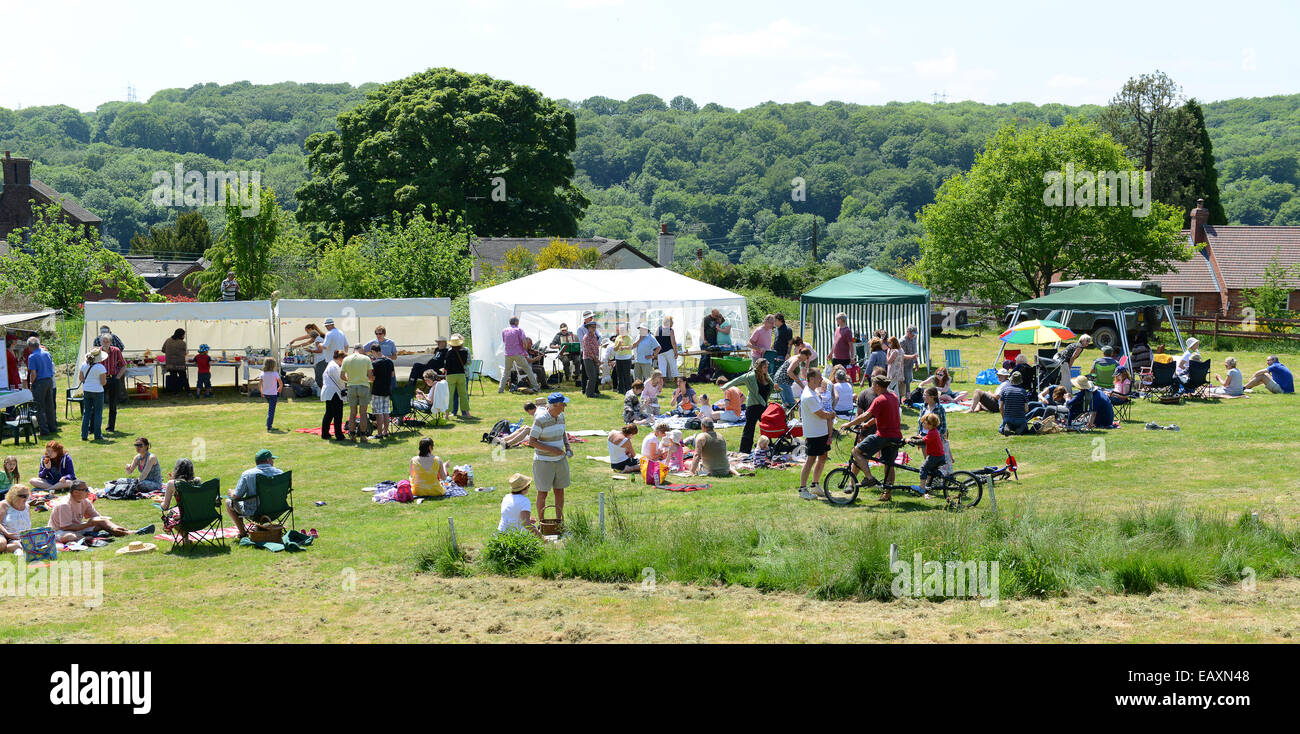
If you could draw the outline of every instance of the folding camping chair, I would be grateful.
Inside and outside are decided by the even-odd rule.
[[[1096,367],[1093,376],[1093,381],[1097,387],[1101,388],[1110,389],[1114,389],[1114,373],[1119,365],[1103,365]]]
[[[215,547],[225,547],[224,528],[224,516],[220,494],[220,481],[218,477],[199,484],[195,482],[176,482],[173,496],[180,514],[180,522],[170,529],[174,546],[190,547],[205,543]],[[191,538],[191,533],[198,534],[197,539]],[[165,515],[163,519],[165,527],[167,519]]]
[[[945,366],[951,376],[957,370],[965,370],[969,380],[969,367],[963,363],[962,357],[960,349],[944,349]]]
[[[258,501],[257,518],[266,517],[270,522],[282,524],[288,517],[290,529],[294,529],[294,510],[292,504],[292,471],[286,471],[281,474],[273,476],[257,475],[255,484]]]
[[[1113,409],[1116,419],[1122,422],[1129,422],[1131,419],[1131,408],[1136,399],[1136,395],[1131,392],[1123,402],[1116,403],[1112,396],[1112,401]]]
[[[467,394],[472,385],[469,383],[476,382],[480,388],[480,395],[484,394],[484,389],[482,383],[482,372],[483,360],[470,360],[466,368],[467,388],[466,386]]]
[[[1178,393],[1175,376],[1176,366],[1174,362],[1153,362],[1149,371],[1144,370],[1141,376],[1142,394],[1149,402],[1160,402],[1177,397]]]
[[[1211,365],[1210,360],[1197,360],[1190,363],[1188,373],[1188,380],[1183,386],[1183,392],[1188,397],[1207,401],[1211,396],[1209,380],[1209,372]]]
[[[399,386],[392,391],[391,400],[391,407],[389,415],[390,429],[399,428],[414,422],[408,420],[414,410],[412,403],[415,390],[415,384],[408,383]]]

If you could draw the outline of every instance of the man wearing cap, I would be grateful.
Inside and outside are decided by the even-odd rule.
[[[570,473],[568,459],[571,453],[568,442],[564,414],[569,399],[560,392],[555,392],[548,395],[546,411],[537,411],[526,445],[535,449],[531,474],[538,493],[538,512],[540,518],[546,505],[547,493],[555,491],[556,520],[563,520],[564,489],[570,484]]]
[[[1004,435],[1016,435],[1025,433],[1028,427],[1028,419],[1026,415],[1026,408],[1030,398],[1029,394],[1022,384],[1024,380],[1022,372],[1012,372],[1009,376],[1007,383],[1002,387],[999,400],[1002,418],[1002,422],[998,431]]]
[[[346,353],[349,351],[347,336],[339,329],[335,328],[335,322],[333,318],[325,318],[324,325],[326,332],[322,341],[323,352],[327,360],[331,359],[336,351],[342,351]],[[319,369],[323,373],[325,366]],[[328,360],[325,364],[328,366]]]
[[[633,362],[634,378],[643,382],[648,382],[652,375],[654,368],[654,363],[659,353],[659,345],[657,340],[650,336],[648,325],[643,322],[637,325],[638,335],[635,342]]]
[[[99,339],[100,349],[106,354],[105,367],[107,374],[107,381],[105,387],[105,399],[108,409],[108,418],[106,430],[110,432],[115,432],[117,413],[119,402],[126,397],[125,378],[127,369],[127,365],[120,349],[112,344],[111,335],[101,335]]]
[[[558,331],[554,336],[550,345],[559,349],[557,357],[563,368],[566,382],[574,378],[574,374],[580,369],[580,354],[566,350],[564,345],[578,343],[575,335],[569,331],[566,323],[561,323]]]
[[[255,466],[242,473],[236,485],[230,492],[226,504],[227,512],[236,525],[240,538],[245,537],[247,533],[244,520],[256,518],[259,506],[256,485],[257,476],[274,476],[284,473],[273,464],[276,457],[270,450],[262,449],[255,454]]]
[[[510,382],[513,373],[516,369],[526,375],[533,390],[540,390],[539,384],[527,360],[527,355],[531,342],[520,327],[518,317],[510,317],[509,326],[501,332],[505,358],[503,372],[498,387],[498,394],[503,393]]]
[[[583,314],[583,326],[577,330],[575,336],[580,340],[583,370],[583,388],[585,397],[595,397],[599,394],[600,376],[599,366],[601,361],[600,350],[600,336],[594,318],[594,313],[586,310]]]

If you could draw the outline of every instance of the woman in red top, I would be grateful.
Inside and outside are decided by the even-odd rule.
[[[836,315],[836,325],[831,356],[832,364],[848,367],[853,363],[853,333],[847,325],[847,316],[844,312]]]

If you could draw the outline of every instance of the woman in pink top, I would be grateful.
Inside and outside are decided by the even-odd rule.
[[[763,322],[754,329],[748,343],[751,349],[751,358],[755,360],[766,358],[766,354],[772,350],[773,330],[775,326],[775,315],[769,314],[764,317]]]
[[[263,371],[260,379],[261,383],[260,393],[266,400],[268,404],[268,411],[266,423],[266,428],[268,432],[272,430],[273,422],[278,398],[283,388],[283,382],[279,372],[277,363],[274,358],[267,358],[264,363]]]
[[[851,330],[847,325],[847,316],[844,312],[836,315],[836,324],[831,355],[832,364],[848,367],[853,363],[853,335]]]

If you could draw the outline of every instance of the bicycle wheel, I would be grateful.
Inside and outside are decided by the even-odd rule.
[[[982,483],[977,475],[964,471],[957,471],[944,479],[942,486],[944,497],[950,509],[961,510],[976,506],[982,497]]]
[[[857,481],[849,470],[844,467],[837,467],[829,472],[824,476],[823,487],[829,502],[836,505],[845,505],[852,504],[857,499],[859,490]]]

